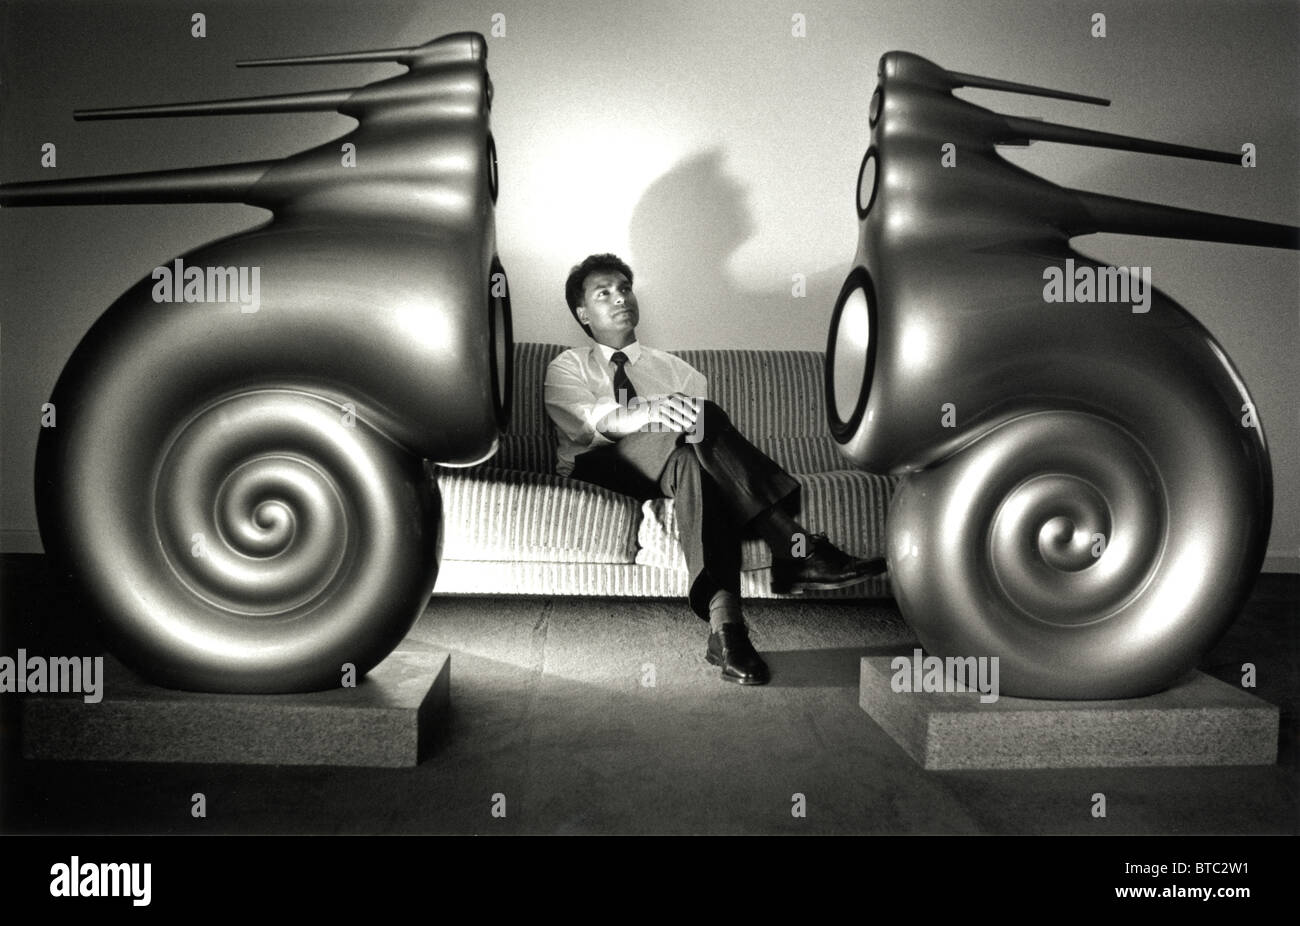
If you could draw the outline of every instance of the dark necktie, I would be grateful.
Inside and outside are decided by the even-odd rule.
[[[637,397],[637,392],[625,370],[625,366],[629,359],[622,351],[617,351],[612,354],[610,359],[616,366],[612,381],[614,396],[620,405],[625,405],[632,399]]]

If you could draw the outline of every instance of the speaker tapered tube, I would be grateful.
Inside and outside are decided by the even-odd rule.
[[[55,181],[40,181],[0,185],[0,205],[7,207],[36,206],[200,202],[246,202],[252,189],[277,162],[265,161],[241,164],[90,177]]]

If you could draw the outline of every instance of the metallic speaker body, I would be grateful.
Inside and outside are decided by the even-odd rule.
[[[1097,699],[1140,696],[1163,689],[1194,667],[1236,616],[1262,564],[1272,515],[1272,472],[1263,430],[1244,382],[1221,346],[1185,309],[1154,287],[1147,287],[1145,310],[1131,299],[1103,301],[1135,282],[1069,249],[1071,236],[1103,231],[1296,248],[1297,229],[1096,195],[1060,187],[1005,161],[995,146],[1045,140],[1240,163],[1240,155],[1162,144],[999,114],[953,96],[956,86],[982,87],[1099,103],[1107,101],[950,72],[907,52],[885,54],[870,109],[871,141],[859,178],[860,237],[855,263],[835,308],[828,341],[826,395],[830,427],[844,454],[864,470],[904,475],[889,512],[887,558],[899,607],[930,655],[999,657],[1002,694],[1034,698]],[[1051,282],[1068,276],[1069,300],[1056,301]]]
[[[83,587],[117,656],[150,680],[175,688],[235,692],[287,692],[337,687],[350,665],[358,678],[389,654],[425,607],[436,579],[441,545],[441,502],[423,461],[466,466],[494,454],[509,408],[511,348],[509,297],[495,242],[496,155],[488,123],[491,93],[483,36],[462,32],[413,48],[255,62],[262,65],[390,61],[407,65],[408,73],[359,88],[249,99],[78,112],[79,119],[320,110],[354,116],[360,124],[343,137],[280,161],[0,186],[0,204],[10,206],[163,202],[243,202],[272,210],[263,226],[198,248],[142,279],[108,308],[79,343],[54,388],[56,426],[41,430],[36,459],[37,510],[44,548]],[[211,297],[251,276],[261,280],[258,304]],[[161,279],[174,269],[170,299]]]

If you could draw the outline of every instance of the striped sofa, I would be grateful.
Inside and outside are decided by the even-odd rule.
[[[522,342],[515,346],[512,418],[497,455],[473,468],[430,468],[443,497],[445,534],[435,594],[490,594],[685,597],[688,577],[676,533],[671,499],[642,501],[555,474],[555,438],[541,395],[546,367],[566,346]],[[826,427],[823,402],[823,353],[810,351],[684,350],[675,352],[709,378],[709,397],[725,409],[741,433],[798,479],[802,486],[803,522],[812,530],[826,532],[842,549],[860,556],[883,555],[886,506],[897,480],[853,470],[839,453]],[[751,597],[774,597],[769,588],[771,554],[762,540],[746,539],[742,553],[742,594]],[[825,597],[882,598],[890,593],[884,576],[850,589],[821,593]]]

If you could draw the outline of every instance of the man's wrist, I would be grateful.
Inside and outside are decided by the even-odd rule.
[[[626,407],[617,405],[598,421],[595,427],[596,432],[610,439],[616,439],[641,430],[648,421],[648,416],[643,406],[634,400]]]

